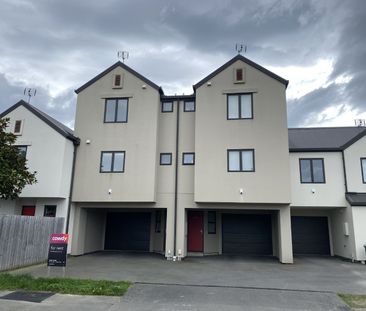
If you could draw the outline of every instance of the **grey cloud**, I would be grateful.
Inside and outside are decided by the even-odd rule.
[[[289,101],[289,124],[310,124],[325,108],[338,104],[346,104],[365,112],[363,105],[366,94],[362,84],[366,77],[364,31],[366,27],[365,4],[363,0],[344,1],[340,0],[248,0],[244,1],[226,0],[200,1],[193,0],[179,1],[156,0],[152,1],[137,0],[71,1],[41,0],[37,1],[23,0],[4,0],[0,16],[0,73],[12,74],[15,79],[32,81],[33,72],[44,77],[37,87],[45,97],[37,97],[40,106],[64,122],[70,122],[74,108],[75,97],[72,91],[115,62],[117,50],[126,49],[132,52],[128,64],[165,89],[167,93],[181,92],[181,87],[186,90],[235,54],[234,46],[237,41],[248,45],[248,52],[246,56],[265,66],[312,66],[321,58],[334,58],[334,70],[326,88],[320,88],[296,100]],[[13,101],[20,90],[1,80],[0,88],[7,94],[4,100]],[[62,94],[55,99],[50,96],[47,84],[49,80],[65,86]],[[342,75],[350,75],[352,79],[341,92],[338,84],[334,84],[334,79]],[[172,47],[171,52],[164,52],[168,47]]]
[[[35,86],[36,91],[36,96],[31,98],[31,104],[63,123],[70,127],[73,127],[76,104],[76,97],[73,90],[71,89],[66,90],[56,97],[52,97],[47,89],[40,86]],[[28,102],[28,96],[24,96],[25,85],[19,85],[15,86],[9,83],[9,82],[3,74],[0,74],[0,91],[1,95],[0,108],[1,112],[5,110],[16,103],[20,100],[24,100]]]

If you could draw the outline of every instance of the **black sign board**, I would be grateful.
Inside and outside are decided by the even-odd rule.
[[[66,265],[67,249],[68,235],[66,234],[52,234],[51,236],[49,249],[48,256],[48,266],[56,266],[65,267]]]

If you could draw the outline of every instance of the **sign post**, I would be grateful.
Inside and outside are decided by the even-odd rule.
[[[63,278],[65,275],[66,260],[67,254],[67,247],[69,235],[67,234],[51,234],[50,240],[50,244],[49,248],[47,266],[48,264],[48,277],[50,272],[50,267],[63,267]]]

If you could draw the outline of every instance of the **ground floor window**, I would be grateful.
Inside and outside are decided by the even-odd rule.
[[[55,205],[45,205],[44,208],[44,217],[56,217],[56,212],[57,206]]]
[[[208,214],[208,234],[216,234],[216,212],[214,211],[209,211]]]

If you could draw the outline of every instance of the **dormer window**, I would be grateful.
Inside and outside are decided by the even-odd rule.
[[[245,72],[244,68],[235,68],[234,71],[234,83],[245,83]]]
[[[120,74],[115,74],[113,77],[113,88],[122,88],[122,75]]]
[[[22,133],[22,120],[17,120],[15,121],[14,130],[14,134],[17,135],[21,135]]]

